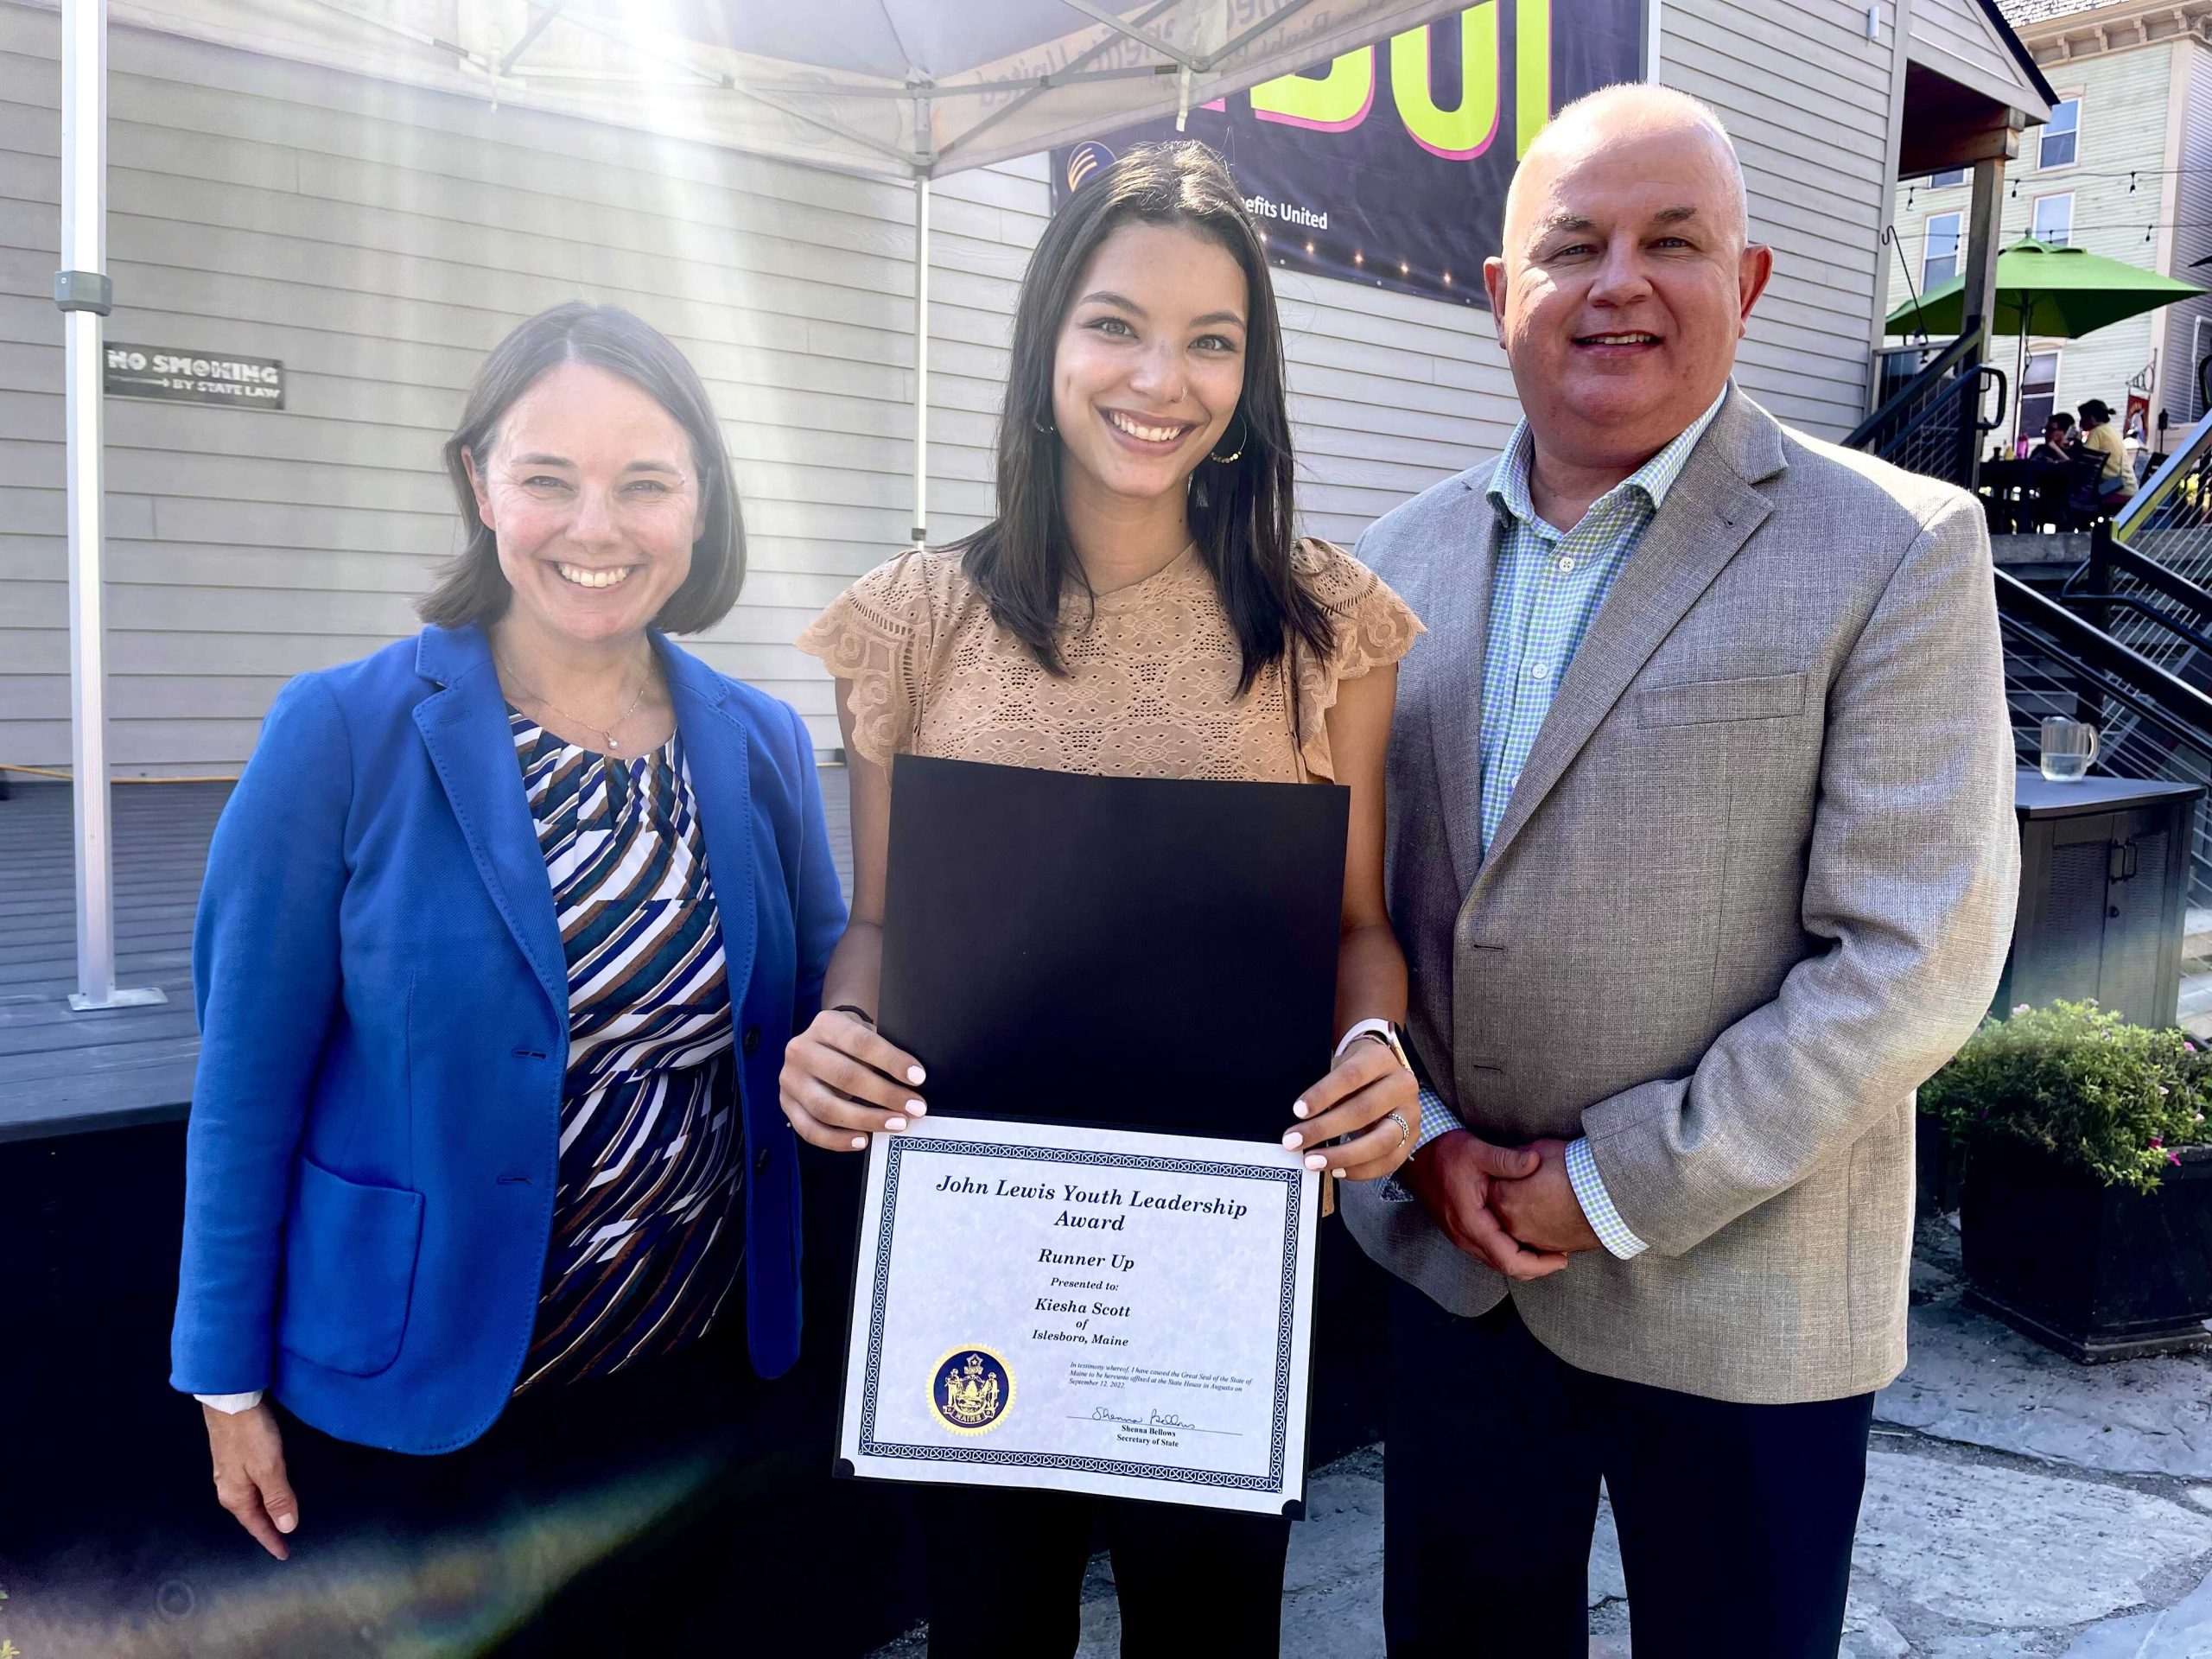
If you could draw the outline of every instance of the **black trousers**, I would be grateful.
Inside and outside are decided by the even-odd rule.
[[[928,1598],[931,1659],[1053,1659],[1075,1653],[1078,1642],[1080,1592],[1096,1524],[1102,1524],[1111,1557],[1122,1618],[1123,1659],[1203,1654],[1210,1659],[1271,1659],[1279,1652],[1281,1598],[1289,1522],[1284,1518],[1068,1494],[938,1487],[927,1491],[921,1510],[930,1571]]]
[[[801,1374],[766,1383],[752,1374],[739,1317],[694,1346],[614,1375],[524,1394],[476,1443],[446,1455],[415,1458],[340,1441],[283,1414],[288,1464],[301,1499],[303,1527],[294,1548],[307,1561],[334,1551],[352,1561],[374,1540],[388,1590],[401,1586],[412,1618],[421,1619],[426,1586],[440,1574],[457,1580],[448,1629],[456,1652],[508,1593],[537,1580],[531,1553],[560,1555],[570,1537],[620,1541],[583,1555],[550,1599],[505,1602],[520,1618],[500,1632],[499,1659],[649,1650],[658,1656],[722,1656],[762,1643],[765,1650],[849,1654],[861,1649],[806,1578],[810,1553],[841,1530],[842,1510],[869,1497],[828,1478],[834,1389]]]
[[[1834,1659],[1840,1642],[1871,1426],[1872,1395],[1808,1404],[1745,1406],[1599,1376],[1568,1365],[1538,1344],[1509,1302],[1476,1319],[1456,1318],[1406,1284],[1392,1285],[1390,1403],[1386,1446],[1385,1627],[1391,1659],[1583,1659],[1587,1652],[1587,1566],[1602,1478],[1618,1526],[1637,1659]]]

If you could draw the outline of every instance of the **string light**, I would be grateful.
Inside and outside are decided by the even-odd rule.
[[[2212,164],[2188,164],[2164,168],[2139,168],[2125,169],[2089,169],[2071,166],[2056,167],[2049,170],[2054,177],[2063,176],[2065,180],[2134,178],[2139,175],[2147,178],[2212,173]],[[2008,175],[2008,180],[2016,185],[2022,176],[2039,177],[2044,169],[2030,168],[2025,175],[2016,173]],[[1924,176],[1907,181],[1909,190],[1916,189],[1928,181]],[[1962,185],[1945,188],[1966,188]]]

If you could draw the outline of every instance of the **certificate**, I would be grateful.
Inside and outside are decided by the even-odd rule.
[[[1053,1489],[1267,1513],[1302,1512],[1318,1180],[1296,1154],[1271,1143],[931,1115],[901,1135],[877,1135],[870,1149],[839,1435],[840,1473],[895,1480]]]

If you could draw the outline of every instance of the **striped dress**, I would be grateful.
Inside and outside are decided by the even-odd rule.
[[[603,1374],[698,1339],[732,1302],[743,1264],[740,1133],[730,1071],[733,1026],[724,950],[696,803],[677,737],[652,754],[625,761],[569,745],[511,707],[510,723],[558,914],[569,985],[569,1036],[553,1229],[535,1335],[516,1392]]]

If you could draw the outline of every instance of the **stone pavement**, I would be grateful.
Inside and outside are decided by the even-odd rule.
[[[2212,1659],[2212,1355],[2079,1367],[1960,1305],[1955,1235],[1940,1224],[1924,1229],[1914,1275],[1910,1367],[1879,1399],[1843,1653],[1849,1659]],[[1283,1653],[1290,1659],[1366,1659],[1381,1653],[1382,1458],[1368,1449],[1318,1471],[1310,1486],[1312,1519],[1294,1529],[1286,1595]],[[1590,1579],[1592,1659],[1623,1659],[1630,1653],[1625,1590],[1609,1516],[1602,1513]],[[1119,1635],[1109,1570],[1098,1560],[1086,1582],[1082,1659],[1112,1659]],[[879,1659],[919,1659],[919,1633],[882,1650]]]

